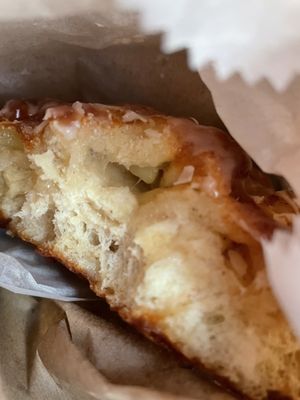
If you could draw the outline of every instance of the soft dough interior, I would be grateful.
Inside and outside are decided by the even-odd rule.
[[[24,146],[17,131],[10,127],[0,129],[0,207],[4,217],[10,220],[10,229],[87,277],[96,293],[106,297],[111,305],[130,321],[141,321],[151,334],[151,328],[164,337],[187,357],[200,362],[215,374],[227,378],[251,398],[265,398],[271,390],[293,393],[296,399],[300,396],[299,362],[300,358],[299,347],[280,312],[268,286],[259,245],[247,242],[241,231],[231,232],[225,218],[221,199],[214,199],[190,185],[161,187],[161,180],[173,155],[170,148],[157,143],[157,136],[145,137],[133,127],[119,128],[116,132],[103,128],[92,134],[87,134],[87,128],[82,128],[75,137],[66,135],[61,127],[52,123],[46,128],[43,145],[36,147]]]

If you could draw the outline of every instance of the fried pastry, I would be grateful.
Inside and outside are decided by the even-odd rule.
[[[85,277],[96,294],[105,299],[126,320],[152,339],[168,345],[215,378],[253,399],[279,397],[300,399],[300,347],[281,312],[268,284],[260,241],[271,238],[275,229],[288,229],[289,215],[298,211],[289,195],[277,193],[268,177],[261,172],[228,134],[212,127],[200,126],[196,121],[165,116],[147,108],[130,106],[122,107],[79,103],[65,104],[49,101],[37,102],[9,101],[0,112],[0,208],[1,222],[10,232],[35,245],[39,251],[60,261],[69,269]]]

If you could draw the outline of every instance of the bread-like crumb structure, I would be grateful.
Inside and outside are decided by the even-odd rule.
[[[128,321],[135,325],[150,337],[161,337],[193,362],[203,366],[214,375],[225,379],[239,391],[254,399],[263,399],[275,393],[295,399],[300,398],[300,349],[270,290],[265,272],[259,239],[270,235],[282,222],[279,215],[292,213],[291,205],[280,198],[280,212],[268,205],[268,198],[278,198],[267,178],[254,168],[242,150],[223,133],[213,128],[202,127],[190,121],[161,116],[144,109],[82,104],[52,106],[39,104],[30,115],[23,112],[21,119],[15,119],[14,108],[26,109],[26,103],[11,102],[0,114],[0,213],[11,231],[35,245],[43,252],[60,260],[70,269],[86,277],[97,294],[102,297]]]

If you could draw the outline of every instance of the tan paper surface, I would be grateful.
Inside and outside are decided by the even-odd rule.
[[[81,1],[67,2],[35,0],[29,3],[25,1],[12,2],[6,1],[0,3],[0,102],[10,98],[55,97],[60,99],[120,103],[142,103],[172,114],[196,118],[204,124],[223,126],[215,112],[210,95],[197,74],[188,70],[183,52],[168,57],[160,53],[158,37],[144,38],[138,31],[133,17],[119,13],[115,8],[113,1]],[[57,303],[14,294],[0,288],[0,400],[50,399],[55,400],[74,400],[97,399],[110,400],[161,399],[166,400],[175,398],[220,399],[230,398],[216,387],[209,384],[195,372],[179,363],[173,355],[146,340],[110,314],[101,302],[92,302],[93,314],[77,304]],[[2,251],[11,250],[9,245]]]
[[[0,316],[1,320],[0,331],[1,344],[0,349],[0,368],[2,399],[17,400],[42,399],[79,399],[116,399],[133,400],[140,397],[147,400],[161,399],[166,400],[185,399],[190,398],[220,400],[230,399],[229,395],[223,393],[215,387],[202,380],[198,373],[188,368],[165,350],[153,344],[131,329],[116,316],[110,312],[105,304],[100,301],[92,304],[93,312],[84,309],[73,303],[58,303],[48,300],[36,301],[33,297],[17,295],[2,289],[0,293]]]

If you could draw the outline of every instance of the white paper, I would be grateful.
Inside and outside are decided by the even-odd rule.
[[[85,280],[81,279],[72,273],[66,270],[66,268],[54,261],[41,256],[30,246],[23,243],[17,239],[8,237],[3,230],[0,230],[0,286],[16,293],[39,297],[43,297],[65,301],[79,301],[97,298],[89,288]]]
[[[164,51],[169,52],[184,48],[188,49],[190,57],[190,64],[192,68],[199,69],[212,63],[216,70],[219,78],[226,79],[236,72],[240,73],[247,82],[252,83],[266,77],[277,89],[282,90],[290,83],[295,74],[300,72],[300,32],[299,28],[300,12],[300,2],[293,0],[255,0],[249,1],[231,0],[169,0],[118,0],[125,9],[139,10],[141,17],[141,24],[147,33],[164,32],[162,47]]]
[[[280,94],[265,81],[249,87],[237,74],[224,82],[219,80],[212,68],[206,68],[201,71],[201,76],[211,90],[217,110],[227,127],[230,133],[235,139],[259,165],[265,172],[282,175],[287,179],[299,196],[300,192],[300,176],[298,172],[298,167],[300,159],[300,116],[299,112],[300,106],[300,78],[295,78],[292,86]]]
[[[293,235],[288,232],[280,231],[275,232],[272,242],[263,242],[264,254],[267,262],[269,279],[275,294],[280,302],[283,309],[296,334],[300,337],[300,294],[299,290],[300,276],[300,249],[299,245],[300,241],[300,218],[299,216],[294,219]]]

